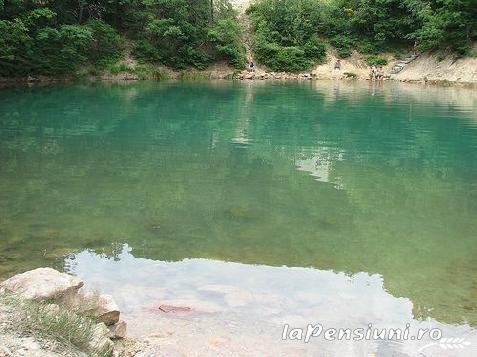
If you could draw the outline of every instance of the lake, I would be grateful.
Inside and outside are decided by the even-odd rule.
[[[477,337],[477,90],[391,83],[339,82],[217,82],[190,82],[85,84],[3,88],[0,92],[0,268],[1,278],[39,266],[49,266],[78,275],[117,299],[134,336],[150,336],[159,330],[172,332],[156,338],[174,355],[193,350],[199,355],[230,353],[234,355],[284,355],[368,356],[411,356],[426,353],[433,356],[453,356],[455,352],[433,346],[421,352],[423,341],[398,344],[280,341],[283,324],[298,326],[319,322],[330,327],[350,327],[371,323],[380,326],[438,326],[446,337],[466,337],[473,345],[458,351],[460,356],[475,356]],[[199,312],[188,314],[161,314],[156,307],[162,303],[192,306]]]

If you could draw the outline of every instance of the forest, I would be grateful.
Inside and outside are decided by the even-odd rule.
[[[243,38],[243,27],[230,3],[225,0],[0,0],[0,76],[7,77],[25,76],[34,74],[61,75],[72,73],[82,66],[89,66],[100,70],[119,62],[126,50],[140,63],[164,65],[176,69],[194,68],[203,69],[216,61],[226,61],[233,67],[240,69],[245,67],[247,59]],[[458,56],[475,55],[471,45],[477,38],[477,0],[257,0],[246,10],[252,25],[252,47],[256,61],[273,70],[302,71],[324,60],[328,44],[333,46],[341,58],[346,58],[355,50],[379,60],[379,53],[414,48],[421,50],[449,51]]]
[[[380,57],[376,55],[382,52],[402,52],[411,49],[419,51],[434,50],[451,52],[458,56],[475,55],[472,50],[472,43],[477,37],[477,0],[292,0],[257,0],[248,10],[253,23],[254,33],[253,48],[258,60],[274,70],[282,70],[297,71],[307,69],[313,64],[322,61],[325,55],[325,44],[332,44],[341,58],[349,57],[353,49],[369,56],[370,64],[380,64]]]

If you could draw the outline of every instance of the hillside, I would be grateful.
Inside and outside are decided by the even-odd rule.
[[[297,73],[305,73],[304,78],[368,78],[371,65],[383,65],[386,77],[408,81],[424,80],[435,81],[475,82],[477,48],[471,45],[477,40],[477,6],[472,6],[471,1],[448,2],[415,0],[374,2],[350,0],[199,0],[193,3],[187,0],[110,1],[98,7],[96,3],[51,1],[45,2],[22,2],[0,1],[0,78],[17,80],[72,79],[80,77],[107,80],[112,79],[231,78],[239,71],[243,71],[239,78],[274,78],[287,79],[302,78]],[[245,71],[251,60],[255,65],[256,74],[250,75]],[[334,70],[334,64],[341,60],[341,70]],[[417,59],[411,53],[420,53]]]

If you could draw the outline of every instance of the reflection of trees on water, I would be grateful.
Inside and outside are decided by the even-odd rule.
[[[73,250],[92,249],[114,256],[118,242],[128,242],[136,256],[167,260],[201,257],[274,265],[308,266],[352,273],[363,271],[383,274],[386,287],[396,295],[410,297],[424,316],[432,306],[432,315],[451,323],[464,317],[475,324],[475,243],[473,239],[477,198],[468,181],[477,174],[475,112],[456,101],[462,95],[449,95],[449,102],[443,101],[444,94],[427,95],[421,87],[385,85],[370,97],[366,84],[334,83],[335,89],[321,83],[241,85],[222,82],[214,87],[201,83],[188,85],[139,83],[131,86],[53,87],[23,91],[4,91],[0,99],[0,213],[1,258],[7,260],[0,274],[56,262]],[[474,103],[468,94],[463,103]]]

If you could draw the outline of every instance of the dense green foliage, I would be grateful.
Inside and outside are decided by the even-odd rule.
[[[408,38],[416,40],[423,49],[441,48],[446,46],[450,46],[454,50],[460,54],[468,54],[471,50],[470,46],[472,41],[477,39],[477,0],[434,0],[422,3],[421,1],[413,0],[406,0],[406,4],[410,10],[419,20],[419,25],[414,32],[408,35]]]
[[[89,12],[87,16],[79,15],[74,22],[74,17],[66,10],[68,5],[52,1],[50,6],[46,7],[47,2],[27,1],[4,1],[0,19],[0,75],[9,76],[22,76],[32,74],[67,74],[77,69],[80,65],[88,62],[99,63],[120,57],[122,50],[122,41],[115,29]]]
[[[366,63],[370,66],[376,65],[377,66],[385,65],[388,63],[387,59],[381,56],[377,55],[371,55],[366,58]]]
[[[254,30],[253,48],[258,61],[275,70],[297,71],[306,69],[314,63],[320,62],[326,55],[325,43],[317,35],[317,28],[319,28],[321,16],[321,3],[317,0],[259,0],[249,8]]]
[[[388,50],[418,48],[422,50],[437,49],[449,49],[461,55],[470,54],[472,42],[477,39],[477,0],[298,0],[258,0],[249,10],[254,28],[254,38],[253,45],[258,60],[275,70],[301,70],[322,59],[324,54],[323,45],[318,38],[323,39],[336,48],[338,55],[343,58],[350,56],[353,48],[363,53],[374,54]],[[312,45],[317,51],[306,51]]]
[[[126,43],[130,43],[134,54],[143,62],[160,63],[176,68],[192,67],[203,68],[212,61],[225,60],[237,67],[244,67],[246,60],[244,47],[241,43],[241,30],[235,14],[227,0],[65,0],[0,0],[0,76],[24,76],[32,74],[67,74],[73,72],[83,65],[93,65],[102,69],[121,58]]]
[[[126,49],[143,64],[161,64],[180,69],[191,67],[202,69],[213,62],[223,60],[237,68],[244,68],[246,61],[246,53],[242,38],[242,29],[228,0],[0,0],[0,76],[24,76],[32,74],[69,74],[86,65],[96,68],[108,68],[119,60]],[[342,58],[350,56],[353,49],[372,56],[384,51],[407,50],[416,47],[422,50],[448,49],[460,55],[472,54],[472,41],[477,40],[477,0],[256,0],[248,10],[253,26],[253,47],[257,60],[273,70],[300,71],[322,61],[326,54],[326,44],[331,44]]]
[[[137,8],[133,6],[127,8],[124,23],[120,26],[125,27],[132,37],[138,41],[133,51],[136,56],[144,61],[162,63],[175,68],[185,68],[191,66],[203,68],[212,61],[223,59],[227,60],[236,67],[243,67],[246,61],[245,54],[245,49],[241,43],[241,30],[230,4],[224,0],[220,1],[200,0],[193,1],[187,0],[143,0]]]

